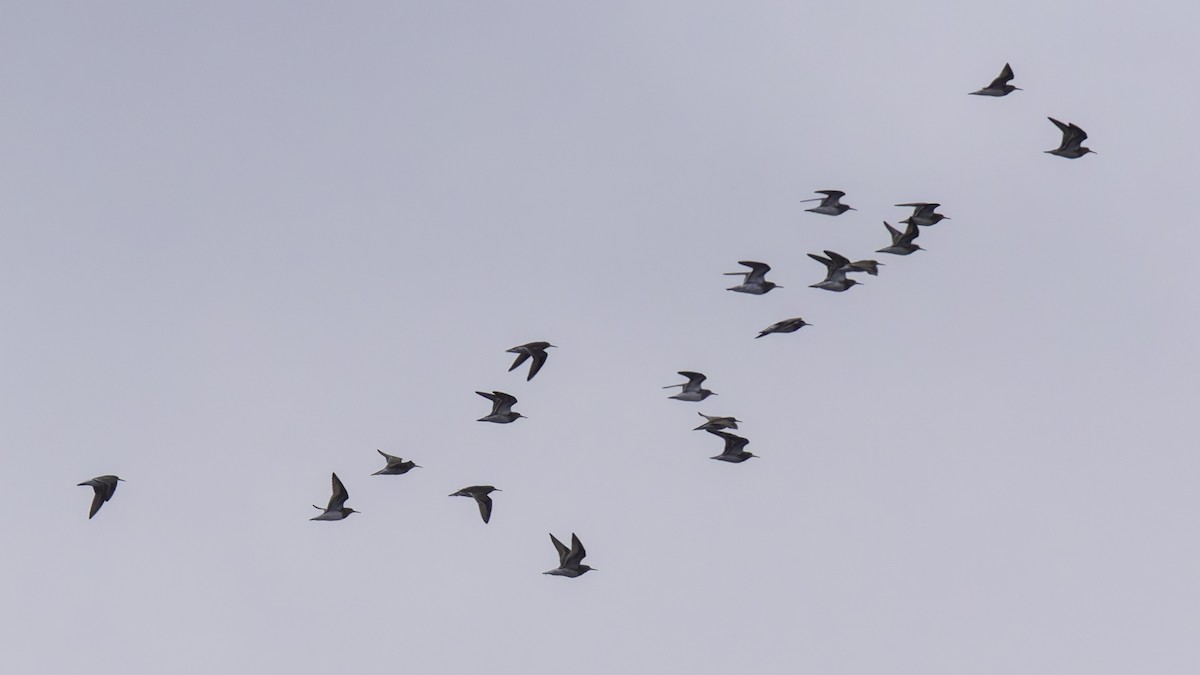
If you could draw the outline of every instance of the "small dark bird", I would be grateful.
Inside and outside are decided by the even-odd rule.
[[[489,496],[493,491],[503,491],[488,484],[483,486],[472,486],[464,488],[448,496],[456,496],[471,497],[477,502],[483,522],[487,524],[490,520],[492,509],[492,498]]]
[[[684,401],[694,402],[703,400],[711,395],[716,395],[710,390],[701,388],[701,383],[707,378],[704,374],[696,372],[686,371],[678,371],[678,374],[687,378],[689,382],[673,385],[669,385],[662,388],[682,387],[681,392],[668,398]]]
[[[1073,123],[1065,124],[1053,118],[1047,118],[1061,130],[1063,136],[1060,146],[1053,150],[1048,150],[1043,152],[1071,159],[1077,159],[1089,153],[1098,154],[1094,151],[1081,145],[1088,137],[1087,133]]]
[[[809,253],[808,256],[826,266],[828,274],[839,273],[865,272],[873,276],[878,276],[878,266],[883,265],[874,260],[864,260],[852,262],[847,258],[835,252],[825,250],[824,252],[828,258]]]
[[[897,204],[898,207],[913,207],[915,212],[907,219],[899,222],[907,224],[910,222],[919,226],[931,226],[941,221],[950,219],[949,217],[933,212],[941,205],[936,203],[906,203],[902,204]]]
[[[104,475],[92,479],[79,484],[77,486],[91,486],[94,490],[94,495],[89,514],[89,519],[93,518],[104,503],[111,499],[115,492],[118,482],[124,480],[114,475]]]
[[[320,521],[335,521],[345,519],[352,513],[360,513],[353,509],[344,506],[349,496],[345,487],[336,474],[331,473],[332,493],[327,508],[323,509],[317,505],[313,507],[324,512],[320,515],[310,519]]]
[[[728,428],[737,429],[739,420],[733,417],[727,416],[709,416],[702,413],[697,413],[701,416],[706,419],[705,423],[693,429],[698,430],[713,431]]]
[[[853,279],[847,278],[846,273],[841,271],[829,273],[823,281],[816,284],[810,285],[810,287],[837,292],[843,292],[851,287],[860,283]]]
[[[840,199],[846,195],[843,191],[833,190],[819,190],[815,193],[826,195],[824,198],[819,198],[800,200],[804,202],[821,201],[820,205],[810,209],[806,209],[806,211],[826,215],[836,216],[841,214],[848,210],[857,210],[852,207],[840,203]]]
[[[576,535],[572,533],[572,544],[570,550],[551,533],[550,536],[561,561],[558,568],[544,572],[543,574],[569,577],[574,578],[595,569],[580,562],[586,555],[586,551]]]
[[[915,223],[909,222],[904,233],[902,233],[884,221],[885,226],[891,235],[892,241],[892,245],[878,250],[877,252],[889,253],[897,255],[908,255],[918,250],[924,250],[921,246],[914,244],[913,240],[919,236],[919,229]]]
[[[757,339],[769,334],[776,333],[793,333],[805,326],[812,325],[797,317],[781,321],[773,324],[764,329],[754,338]]]
[[[732,291],[760,295],[764,294],[777,287],[782,288],[776,284],[765,280],[765,274],[771,269],[769,265],[760,262],[750,261],[739,261],[739,264],[751,268],[750,272],[741,272],[723,273],[726,275],[745,276],[742,284],[726,289]]]
[[[711,459],[735,463],[740,463],[757,456],[743,449],[749,443],[748,439],[727,432],[717,431],[711,431],[709,432],[724,439],[725,445],[723,452],[717,456],[711,457]]]
[[[1015,90],[1021,90],[1021,89],[1007,83],[1015,77],[1010,65],[1006,63],[999,76],[995,79],[987,86],[970,94],[975,95],[998,97],[1005,96]]]
[[[419,465],[417,465],[412,461],[406,461],[399,457],[391,455],[377,449],[377,452],[385,458],[386,466],[371,475],[402,475],[414,468],[423,468]]]
[[[493,405],[492,412],[488,415],[476,421],[492,422],[503,424],[510,423],[524,416],[511,410],[512,406],[517,402],[517,399],[511,395],[500,391],[495,391],[491,393],[481,392],[476,391],[477,394],[492,401]]]
[[[514,353],[518,355],[509,369],[510,372],[518,367],[528,359],[532,357],[533,361],[527,376],[527,381],[532,380],[534,376],[538,373],[546,361],[548,356],[546,349],[555,347],[555,345],[540,341],[525,344],[507,350],[507,353]]]

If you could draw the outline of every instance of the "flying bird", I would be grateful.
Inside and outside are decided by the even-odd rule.
[[[489,496],[493,491],[503,491],[488,484],[483,486],[474,486],[466,487],[448,496],[456,496],[471,497],[477,502],[483,522],[487,524],[490,520],[492,509],[492,498]]]
[[[898,207],[910,207],[914,208],[913,214],[907,219],[899,222],[907,224],[910,222],[919,226],[931,226],[943,220],[950,218],[934,211],[941,205],[936,203],[905,203],[903,204],[897,204]]]
[[[361,513],[353,509],[343,506],[349,497],[347,490],[336,474],[331,473],[332,493],[327,506],[324,510],[314,504],[313,507],[324,512],[320,515],[309,519],[317,521],[335,521],[345,519],[352,513]]]
[[[792,333],[797,331],[804,326],[813,325],[806,322],[801,318],[797,317],[781,321],[773,324],[764,329],[754,338],[757,339],[769,334],[776,333]],[[730,428],[738,428],[734,426]]]
[[[1088,137],[1087,133],[1073,123],[1066,124],[1053,118],[1047,118],[1060,129],[1063,135],[1060,146],[1053,150],[1048,150],[1043,152],[1071,159],[1077,159],[1089,153],[1099,154],[1094,151],[1081,145]]]
[[[385,458],[386,466],[371,475],[402,475],[414,468],[423,468],[411,461],[406,461],[399,457],[391,455],[377,449],[378,453]]]
[[[531,381],[545,363],[548,356],[546,349],[556,346],[546,342],[541,341],[524,344],[507,350],[507,353],[516,353],[517,357],[509,368],[509,372],[515,369],[532,357],[533,361],[527,376],[527,381]]]
[[[865,272],[873,276],[878,275],[878,266],[883,265],[874,260],[864,260],[852,262],[847,258],[835,252],[825,250],[824,252],[828,258],[809,253],[809,257],[825,265],[827,269],[827,274],[859,272]]]
[[[743,282],[737,286],[726,289],[732,291],[760,295],[764,294],[777,287],[782,288],[776,284],[765,280],[765,274],[771,269],[769,265],[760,262],[750,261],[739,261],[739,264],[751,268],[750,272],[739,272],[723,273],[727,275],[744,276]]]
[[[971,93],[973,95],[997,97],[1005,96],[1015,90],[1020,90],[1022,89],[1007,83],[1015,77],[1010,65],[1006,62],[999,76],[992,81],[988,86]]]
[[[496,391],[489,393],[476,391],[477,394],[492,401],[493,405],[492,412],[486,416],[476,421],[491,422],[502,424],[510,423],[524,416],[511,410],[512,406],[517,403],[517,399],[513,396],[504,392]]]
[[[908,223],[906,230],[902,233],[884,221],[885,226],[891,235],[892,241],[891,245],[877,251],[883,253],[889,253],[897,255],[908,255],[917,250],[924,250],[921,246],[914,244],[913,240],[919,236],[919,230],[916,224],[912,222]]]
[[[809,286],[811,287],[836,292],[843,292],[851,287],[860,283],[853,279],[848,278],[845,272],[839,270],[835,272],[830,272],[823,281]]]
[[[695,428],[694,430],[703,430],[707,431],[728,428],[737,429],[739,420],[730,416],[709,416],[702,413],[697,413],[702,417],[706,419],[705,423]]]
[[[559,566],[542,574],[570,577],[573,578],[595,569],[581,562],[586,555],[586,551],[577,536],[573,532],[570,550],[551,533],[550,536],[559,556]]]
[[[741,463],[753,457],[759,457],[743,449],[749,443],[748,439],[736,435],[731,433],[719,431],[709,431],[713,434],[723,438],[725,442],[725,446],[721,454],[710,458],[712,459],[734,463]]]
[[[848,210],[857,210],[852,207],[840,203],[840,199],[846,195],[843,191],[835,190],[819,190],[815,193],[826,195],[824,198],[819,198],[800,200],[804,202],[821,201],[820,205],[810,209],[806,209],[806,211],[825,215],[836,216],[841,214]]]
[[[118,482],[124,480],[114,475],[103,475],[81,483],[77,486],[91,486],[94,490],[94,495],[89,514],[89,519],[93,518],[104,503],[111,499],[115,492]]]
[[[662,387],[664,388],[682,387],[681,392],[668,398],[684,401],[694,402],[703,400],[711,395],[716,395],[710,390],[701,388],[701,383],[706,379],[706,375],[697,372],[685,371],[678,371],[678,374],[687,378],[689,382]]]

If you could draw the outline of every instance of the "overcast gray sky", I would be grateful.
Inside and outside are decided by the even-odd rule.
[[[1195,412],[1198,390],[1195,179],[1199,10],[1192,3],[1038,3],[589,2],[10,2],[0,23],[1,428],[8,514],[0,523],[0,621],[5,667],[16,673],[520,673],[1116,674],[1194,675],[1200,668]],[[952,220],[922,231],[924,251],[905,258],[876,254],[908,201],[939,201]],[[824,271],[804,254],[827,249],[886,263],[880,274],[842,295],[808,288]],[[737,465],[711,461],[721,440],[693,430],[700,412],[737,415],[758,459]],[[573,580],[540,575],[558,562],[546,532],[581,536],[598,571]],[[725,292],[738,259],[767,261],[783,288],[761,297]],[[538,339],[560,345],[535,381],[507,371],[509,347]],[[1060,140],[1047,115],[1083,126],[1098,153],[1073,162],[1042,153]],[[329,472],[340,473],[360,514],[338,524],[308,521],[329,494]],[[667,400],[678,370],[702,370],[718,396],[699,404]],[[527,419],[505,426],[477,423],[492,388],[513,393]],[[803,212],[814,189],[843,189],[855,210],[835,219]],[[128,480],[93,521],[83,480],[110,472]],[[1009,61],[1023,90],[1001,100],[970,96]],[[490,525],[454,490],[481,482],[500,487]],[[375,477],[378,447],[426,466],[402,477]],[[753,340],[763,326],[799,315],[813,327]]]

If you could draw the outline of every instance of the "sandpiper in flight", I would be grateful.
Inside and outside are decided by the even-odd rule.
[[[904,203],[895,205],[901,207],[910,207],[914,208],[913,214],[907,219],[899,222],[906,224],[911,223],[921,226],[931,226],[943,220],[951,219],[934,211],[941,205],[936,203]]]
[[[517,357],[509,368],[510,372],[520,366],[528,359],[532,357],[533,360],[526,380],[531,381],[540,370],[546,361],[548,356],[546,349],[556,346],[543,341],[524,344],[507,350],[508,353],[516,353]]]
[[[503,424],[510,423],[524,416],[511,410],[512,406],[517,403],[517,399],[512,395],[499,391],[495,391],[489,394],[485,392],[475,392],[479,395],[492,401],[493,405],[492,412],[476,421],[492,422]]]
[[[781,321],[773,324],[764,329],[754,338],[757,339],[769,334],[776,333],[792,333],[797,331],[802,327],[810,325],[801,318],[797,317]],[[737,428],[735,426],[730,428]]]
[[[674,385],[669,385],[662,388],[682,387],[681,392],[668,398],[684,401],[694,402],[703,400],[711,395],[716,395],[710,390],[701,388],[701,383],[706,379],[706,375],[697,372],[687,371],[678,371],[678,374],[688,378],[688,382]]]
[[[377,449],[378,453],[385,458],[386,466],[371,475],[401,475],[406,473],[413,468],[423,468],[410,460],[406,461],[399,457],[391,455]]]
[[[809,253],[809,257],[825,265],[827,269],[827,274],[838,272],[846,273],[857,272],[865,272],[873,276],[878,276],[878,266],[883,265],[874,260],[863,260],[852,262],[844,256],[829,250],[824,251],[828,258]]]
[[[824,280],[816,284],[809,285],[810,287],[837,292],[843,292],[851,287],[860,283],[853,279],[848,278],[845,272],[839,270],[834,272],[829,272]]]
[[[852,207],[839,202],[840,199],[846,195],[843,191],[835,190],[818,190],[817,193],[825,195],[825,198],[818,198],[803,200],[801,202],[821,201],[820,205],[814,208],[806,209],[806,211],[826,215],[836,216],[841,214],[848,210],[857,210]]]
[[[705,423],[695,428],[694,430],[703,430],[708,431],[728,428],[737,429],[739,420],[730,416],[709,416],[702,413],[697,413],[702,417],[706,419]]]
[[[560,563],[558,567],[542,574],[561,576],[573,578],[595,569],[581,562],[586,555],[586,551],[576,535],[572,533],[572,542],[570,550],[551,533],[550,536],[558,554]]]
[[[1005,96],[1015,90],[1020,90],[1022,89],[1007,83],[1015,77],[1010,65],[1006,63],[998,77],[996,78],[987,86],[974,92],[969,92],[974,95],[997,97]]]
[[[477,502],[483,522],[487,524],[490,520],[492,509],[492,498],[489,496],[493,491],[503,491],[490,485],[485,485],[481,486],[470,486],[457,491],[448,496],[458,496],[471,497]]]
[[[882,249],[880,249],[876,252],[888,253],[899,255],[908,255],[917,250],[924,250],[921,246],[914,244],[913,240],[919,236],[919,229],[915,223],[909,222],[904,233],[902,233],[884,221],[885,226],[891,235],[892,241],[891,245]]]
[[[324,512],[320,515],[309,519],[317,521],[335,521],[345,519],[352,513],[360,513],[353,509],[344,506],[349,496],[345,487],[336,474],[331,473],[332,493],[327,506],[324,510],[320,506],[312,505],[317,509]]]
[[[89,514],[89,519],[93,518],[104,503],[111,499],[115,492],[118,482],[124,480],[114,475],[103,475],[81,483],[77,486],[91,486],[94,490],[94,495]]]
[[[1060,146],[1053,150],[1048,150],[1043,152],[1071,159],[1077,159],[1089,153],[1099,154],[1080,144],[1089,137],[1087,133],[1073,123],[1066,124],[1053,118],[1048,118],[1062,131],[1062,140]]]
[[[726,289],[732,291],[760,295],[764,294],[777,287],[783,288],[774,283],[765,280],[765,275],[771,268],[768,264],[752,261],[739,261],[739,264],[751,268],[750,272],[739,272],[723,273],[727,275],[744,276],[743,282],[737,286]]]
[[[753,457],[759,457],[743,449],[749,443],[748,439],[736,435],[731,433],[719,431],[710,431],[710,433],[722,437],[725,442],[725,446],[721,454],[710,458],[712,459],[735,463],[741,463]]]

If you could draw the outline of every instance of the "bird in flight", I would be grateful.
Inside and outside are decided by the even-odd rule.
[[[542,574],[570,577],[574,578],[595,569],[581,562],[586,555],[586,551],[577,536],[572,532],[571,545],[569,549],[551,533],[550,536],[559,556],[559,566]]]
[[[997,97],[1005,96],[1015,90],[1022,90],[1010,84],[1007,83],[1014,78],[1014,73],[1010,65],[1006,62],[999,76],[992,81],[989,85],[974,92],[969,92],[974,95]]]
[[[950,218],[934,211],[941,205],[936,203],[906,203],[902,204],[897,204],[898,207],[913,207],[915,212],[907,219],[899,222],[906,224],[911,223],[921,226],[931,226],[939,222]]]
[[[1056,149],[1043,151],[1047,153],[1070,159],[1077,159],[1089,153],[1098,154],[1094,151],[1081,145],[1088,137],[1087,133],[1073,123],[1066,124],[1053,118],[1047,118],[1062,131],[1062,140],[1060,146]]]
[[[703,430],[708,431],[728,428],[737,429],[739,420],[730,416],[709,416],[702,413],[697,413],[707,421],[693,430]]]
[[[524,416],[511,410],[512,406],[517,403],[517,399],[513,396],[504,392],[496,391],[489,393],[476,391],[477,394],[492,401],[493,405],[491,413],[476,421],[490,422],[502,424],[510,423]]]
[[[840,199],[846,195],[843,191],[835,190],[817,190],[816,193],[825,195],[826,197],[802,200],[802,202],[820,201],[821,203],[816,207],[805,210],[807,211],[825,215],[836,216],[841,214],[848,210],[856,210],[853,207],[840,203]]]
[[[77,486],[91,486],[94,490],[94,495],[89,514],[89,519],[93,518],[104,503],[111,499],[115,492],[118,482],[124,480],[114,475],[103,475],[81,483]]]
[[[412,460],[406,461],[399,457],[391,455],[377,449],[378,453],[383,456],[386,462],[386,466],[371,475],[402,475],[414,468],[423,468],[419,465],[416,465]]]
[[[877,250],[877,252],[888,253],[899,255],[908,255],[918,250],[924,250],[921,246],[914,244],[913,240],[919,236],[919,230],[916,223],[910,221],[903,233],[884,221],[885,226],[891,235],[892,241],[891,245],[882,249]]]
[[[689,382],[662,387],[664,388],[682,387],[681,392],[668,398],[677,400],[694,402],[703,400],[711,395],[716,395],[710,390],[701,388],[701,383],[706,379],[706,375],[697,372],[687,371],[678,371],[678,374],[687,378]]]
[[[721,454],[711,457],[711,459],[734,463],[741,463],[753,457],[759,457],[743,449],[749,443],[748,439],[736,435],[731,433],[719,431],[709,431],[713,434],[723,438],[725,442],[725,446]]]
[[[757,295],[762,295],[777,287],[783,288],[774,283],[765,280],[765,275],[771,268],[768,264],[752,261],[739,261],[739,264],[751,268],[750,272],[738,272],[724,273],[725,275],[744,276],[743,282],[737,286],[726,289],[732,291]]]
[[[754,338],[757,339],[769,334],[776,333],[792,333],[797,331],[802,327],[810,325],[801,318],[797,317],[784,320],[773,324],[764,329]],[[737,428],[735,426],[730,428]]]
[[[473,498],[477,503],[483,521],[486,525],[490,520],[493,503],[490,494],[495,491],[502,491],[493,486],[487,485],[481,486],[470,486],[457,491],[448,496],[460,496]]]
[[[361,513],[344,505],[349,497],[348,492],[335,472],[331,474],[332,493],[327,506],[324,510],[314,504],[313,507],[324,512],[319,515],[310,519],[318,521],[335,521],[345,519],[352,513]]]
[[[531,380],[540,370],[546,361],[548,356],[546,349],[556,347],[548,342],[541,341],[524,344],[507,350],[507,353],[518,354],[509,370],[511,372],[532,357],[533,361],[527,376],[527,381]]]

